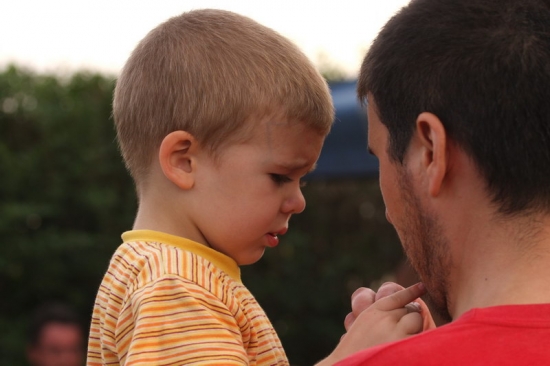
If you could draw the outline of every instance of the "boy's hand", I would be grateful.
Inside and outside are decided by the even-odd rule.
[[[391,282],[386,282],[379,288],[378,292],[374,292],[372,289],[363,287],[358,289],[351,296],[352,310],[345,318],[344,325],[347,332],[360,313],[377,301],[392,294],[404,289],[404,287],[398,284]],[[414,311],[417,303],[420,307],[420,311],[423,321],[423,326],[422,331],[436,328],[435,323],[426,304],[422,299],[419,298],[414,300],[414,302],[406,305],[410,311]]]
[[[374,291],[367,289],[361,289],[355,292],[352,298],[352,313],[346,319],[346,327],[347,331],[334,351],[324,360],[317,365],[331,365],[356,352],[376,345],[402,339],[422,331],[424,322],[421,313],[421,305],[410,304],[425,293],[425,287],[421,284],[417,284],[408,288],[395,292],[395,286],[391,285],[390,289],[384,289],[379,297],[386,296],[377,300]]]

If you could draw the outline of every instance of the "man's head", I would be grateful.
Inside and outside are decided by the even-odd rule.
[[[302,52],[286,38],[248,18],[223,10],[196,10],[170,19],[153,30],[139,43],[126,64],[116,86],[113,109],[120,147],[127,166],[139,188],[146,181],[151,163],[156,156],[162,140],[171,132],[180,130],[188,132],[206,149],[218,156],[222,147],[251,138],[255,122],[273,114],[290,121],[298,121],[324,135],[328,133],[333,117],[330,95],[325,82]]]
[[[29,329],[28,336],[27,354],[29,362],[34,366],[76,366],[83,365],[84,361],[84,342],[83,327],[76,313],[69,307],[63,304],[53,303],[55,304],[47,304],[37,309],[33,315]]]
[[[468,153],[485,179],[488,191],[502,214],[513,214],[534,210],[550,212],[550,175],[547,170],[550,165],[550,102],[550,2],[542,0],[414,0],[386,24],[371,47],[362,65],[358,89],[359,96],[363,101],[370,92],[374,100],[381,121],[389,130],[389,154],[396,163],[403,164],[418,114],[430,111],[441,120],[449,137]]]
[[[437,163],[439,158],[460,155],[471,164],[484,199],[496,218],[510,218],[532,214],[550,214],[550,150],[548,146],[550,140],[550,56],[550,4],[541,0],[414,0],[386,24],[364,59],[358,85],[358,96],[366,102],[369,116],[369,144],[380,160],[380,179],[389,218],[396,228],[409,258],[428,288],[437,307],[444,312],[449,305],[450,274],[456,264],[453,256],[455,237],[449,234],[448,227],[453,214],[468,216],[465,212],[449,212],[443,220],[441,207],[431,206],[428,196],[436,196],[452,180],[464,179],[470,173],[455,161],[439,170],[437,164],[425,165],[424,175],[417,174],[419,165],[428,161]],[[471,197],[464,189],[447,201],[448,212],[457,209],[448,203],[460,204]],[[422,160],[410,157],[424,146],[429,146]],[[467,232],[467,227],[454,224],[455,233],[461,229]],[[470,208],[482,210],[483,203],[479,201],[479,207],[471,204]]]

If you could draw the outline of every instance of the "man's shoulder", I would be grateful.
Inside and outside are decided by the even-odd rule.
[[[506,306],[471,310],[453,323],[408,338],[403,340],[374,347],[355,354],[342,361],[337,365],[393,365],[397,364],[410,365],[468,365],[503,364],[526,365],[540,364],[549,358],[545,345],[550,342],[550,322],[546,316],[550,311],[550,304],[537,304],[539,305]]]
[[[462,338],[459,334],[463,329],[457,324],[451,324],[410,337],[406,339],[378,346],[362,351],[351,356],[336,365],[360,365],[373,363],[375,365],[394,365],[398,364],[417,365],[440,365],[442,360],[441,355],[441,350],[456,344]]]

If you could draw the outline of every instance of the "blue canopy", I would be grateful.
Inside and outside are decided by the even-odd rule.
[[[378,174],[378,160],[367,152],[367,123],[366,114],[359,103],[356,92],[356,81],[343,82],[331,83],[330,87],[335,109],[336,117],[330,133],[326,139],[315,171],[308,175],[308,178],[316,179],[371,177]]]

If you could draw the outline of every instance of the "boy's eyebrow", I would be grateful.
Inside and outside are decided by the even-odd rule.
[[[290,171],[303,169],[305,167],[309,165],[307,162],[305,163],[285,164],[277,164],[277,166],[283,169],[288,170]],[[311,168],[306,172],[309,173],[316,169],[317,165],[317,163],[314,163]]]
[[[307,173],[311,173],[313,171],[317,168],[317,163],[314,163],[310,169],[309,169]]]

